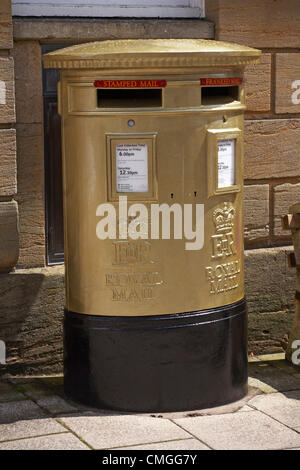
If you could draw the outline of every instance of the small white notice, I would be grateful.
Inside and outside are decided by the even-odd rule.
[[[117,185],[116,192],[148,192],[148,151],[147,144],[124,143],[124,144],[116,144],[116,181]]]
[[[222,140],[218,141],[218,188],[223,188],[233,186],[235,183],[235,140],[234,139],[230,140]]]

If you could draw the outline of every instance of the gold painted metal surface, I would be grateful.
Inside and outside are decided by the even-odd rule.
[[[120,40],[97,42],[77,45],[49,53],[44,58],[45,67],[69,69],[102,68],[132,68],[137,67],[141,68],[166,67],[193,67],[201,65],[234,66],[240,65],[244,66],[258,59],[260,55],[259,50],[236,44],[200,39],[129,39],[127,40]]]
[[[242,77],[244,63],[253,63],[259,58],[260,51],[240,46],[200,40],[144,40],[140,41],[112,41],[76,46],[49,54],[44,57],[46,67],[55,64],[61,68],[61,98],[63,157],[63,177],[66,279],[66,307],[74,312],[96,315],[133,316],[178,313],[228,305],[244,297],[243,234],[243,134],[244,86],[239,86],[237,98],[225,101],[216,95],[209,104],[203,103],[199,79],[205,77]],[[128,205],[141,201],[149,209],[152,202],[172,204],[205,204],[205,228],[204,247],[198,251],[185,251],[185,240],[130,240],[99,240],[95,234],[98,221],[96,211],[99,204],[110,202],[117,208],[115,181],[115,144],[123,141],[149,145],[149,193],[117,193],[128,196]],[[163,106],[159,108],[97,108],[97,89],[92,85],[96,79],[134,79],[140,77],[167,80],[167,86],[163,90]],[[227,189],[217,190],[217,140],[227,138],[236,139],[235,185]],[[135,122],[134,128],[127,125],[130,119]]]

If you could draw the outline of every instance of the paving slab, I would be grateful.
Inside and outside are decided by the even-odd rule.
[[[20,421],[8,424],[0,424],[0,442],[5,441],[39,436],[57,433],[66,432],[66,429],[54,419],[48,418],[50,419],[44,418],[46,419],[32,419]]]
[[[253,357],[249,365],[249,392],[246,397],[235,403],[211,409],[172,413],[148,414],[121,413],[90,408],[71,401],[63,393],[63,376],[15,377],[7,382],[0,382],[0,449],[41,449],[80,449],[84,448],[130,450],[180,450],[239,449],[277,449],[300,450],[300,369],[284,360],[284,354]]]
[[[70,433],[66,433],[64,434],[55,434],[46,436],[38,437],[27,439],[23,439],[0,443],[0,450],[89,450],[89,447],[82,442],[75,436]]]
[[[246,396],[239,400],[229,404],[208,408],[196,410],[180,412],[172,412],[144,414],[148,416],[159,418],[163,418],[172,420],[176,419],[192,417],[214,415],[232,413],[239,411],[246,406],[250,399],[262,392],[251,386],[248,388],[248,392]]]
[[[47,386],[53,388],[61,390],[63,393],[63,390],[64,378],[62,374],[58,374],[60,375],[46,376],[41,376],[40,378],[43,383]]]
[[[271,363],[259,362],[249,364],[249,377],[252,379],[256,379],[273,388],[272,392],[273,391],[283,391],[300,390],[300,378],[295,376],[291,374],[288,374],[281,370],[272,366]],[[251,379],[249,382],[251,383]]]
[[[5,402],[11,401],[24,400],[26,399],[25,395],[21,393],[17,390],[11,385],[7,383],[0,383],[0,403]]]
[[[238,412],[253,411],[253,410],[250,406],[246,405],[244,406],[238,410]]]
[[[288,374],[291,374],[300,377],[300,367],[295,365],[294,365],[286,360],[275,360],[270,363],[273,367],[275,367]]]
[[[22,401],[1,403],[0,404],[0,424],[10,423],[21,420],[27,420],[31,419],[47,417],[47,414],[31,400],[26,400]]]
[[[79,416],[60,417],[59,421],[63,422],[67,427],[95,449],[100,449],[120,447],[158,442],[179,439],[190,438],[189,433],[183,430],[172,422],[166,419],[132,415],[99,415],[90,413],[86,413]]]
[[[295,429],[300,428],[300,391],[292,391],[294,392],[276,393],[265,395],[260,395],[250,400],[249,405],[252,406],[284,424]]]
[[[257,389],[262,393],[264,394],[268,394],[276,392],[278,390],[262,381],[258,379],[251,377],[249,377],[248,380],[248,385]]]
[[[300,443],[300,434],[258,411],[222,415],[180,419],[174,421],[210,447],[217,450],[272,450],[299,447]]]
[[[51,394],[60,395],[58,396],[64,397],[64,379],[63,377],[60,373],[59,375],[49,376],[40,376],[38,377],[40,384],[41,388],[45,388]]]
[[[35,400],[46,396],[53,395],[53,391],[46,387],[43,383],[37,382],[29,382],[31,383],[26,383],[18,385],[17,389],[23,393],[28,398]]]
[[[149,444],[134,446],[122,447],[115,450],[210,450],[210,448],[202,443],[198,440],[194,439],[185,439],[183,440],[172,441],[166,442],[162,442],[154,444]]]
[[[44,409],[46,409],[49,413],[54,414],[69,413],[77,411],[77,408],[76,408],[61,397],[56,395],[52,395],[50,396],[44,397],[37,400],[37,404]]]
[[[56,414],[66,412],[74,412],[80,410],[88,411],[92,408],[73,402],[63,395],[63,385],[61,376],[42,377],[34,379],[22,381],[21,378],[18,378],[14,387],[12,385],[6,384],[13,390],[17,390],[22,393],[23,400],[29,398],[38,403],[41,407],[46,409],[51,413]],[[0,385],[0,403],[2,394]],[[56,396],[55,392],[61,393]]]

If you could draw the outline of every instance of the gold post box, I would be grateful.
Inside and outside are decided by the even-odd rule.
[[[261,51],[239,45],[206,40],[145,40],[108,41],[76,45],[44,55],[45,66],[62,70],[58,93],[62,125],[66,298],[64,333],[65,392],[72,397],[89,404],[113,409],[143,411],[164,411],[201,408],[218,405],[239,399],[247,392],[247,325],[243,267],[243,126],[245,103],[243,72],[246,65],[257,62]]]

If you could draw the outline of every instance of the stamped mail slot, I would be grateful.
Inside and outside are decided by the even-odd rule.
[[[136,89],[128,88],[117,89],[109,88],[97,89],[97,102],[98,108],[127,108],[150,107],[162,107],[162,90],[155,88]]]

